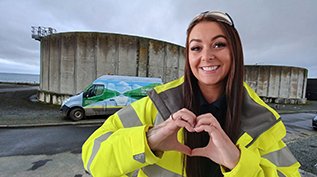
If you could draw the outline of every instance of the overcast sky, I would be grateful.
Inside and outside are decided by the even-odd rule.
[[[140,36],[166,41],[184,46],[187,26],[194,16],[201,12],[208,10],[220,10],[230,14],[240,35],[244,51],[246,65],[252,65],[256,63],[263,65],[278,65],[302,67],[308,69],[308,78],[317,78],[317,0],[229,0],[223,1],[217,0],[163,0],[159,1],[139,0],[122,1],[118,0],[96,0],[92,1],[76,0],[0,0],[0,72],[40,74],[40,42],[31,39],[31,26],[38,26],[53,27],[59,32],[90,31],[125,34]]]

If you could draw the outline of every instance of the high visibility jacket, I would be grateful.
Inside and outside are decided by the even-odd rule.
[[[118,176],[180,177],[182,176],[183,168],[182,153],[175,151],[166,151],[162,154],[154,154],[149,147],[147,142],[146,133],[151,126],[155,126],[161,123],[169,117],[169,115],[181,109],[182,95],[182,86],[184,79],[179,79],[157,87],[148,93],[148,96],[127,106],[108,118],[103,125],[92,134],[83,145],[82,152],[82,159],[86,170],[95,177],[105,176],[114,177]],[[281,140],[286,134],[286,130],[278,114],[271,108],[262,101],[252,89],[244,83],[244,89],[242,105],[241,124],[241,133],[239,138],[236,143],[241,153],[239,162],[233,170],[226,172],[222,166],[221,168],[223,175],[227,177],[261,177],[290,176],[288,177],[300,176],[298,169],[300,165],[287,147]],[[182,134],[181,129],[178,134],[179,141],[182,142]]]

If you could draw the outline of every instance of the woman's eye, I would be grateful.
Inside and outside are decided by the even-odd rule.
[[[202,48],[198,47],[193,47],[192,46],[191,51],[198,51]]]
[[[214,47],[215,48],[221,48],[226,47],[227,44],[225,43],[216,43]]]

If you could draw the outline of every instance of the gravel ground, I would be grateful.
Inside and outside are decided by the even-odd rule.
[[[311,173],[317,175],[317,136],[315,136],[308,138],[299,140],[299,141],[288,143],[287,145],[290,150],[294,155],[301,165],[301,169]]]
[[[24,124],[33,123],[53,123],[55,119],[59,121],[63,119],[60,114],[59,110],[59,106],[41,103],[42,102],[31,102],[30,97],[37,94],[37,90],[24,90],[26,91],[4,92],[0,93],[0,125]],[[6,84],[0,84],[0,88],[10,88],[10,85]],[[12,89],[16,88],[16,85],[13,84]],[[32,86],[27,86],[23,85],[22,87],[30,87]]]
[[[26,125],[42,124],[65,123],[75,123],[71,120],[62,116],[60,112],[60,105],[55,105],[43,103],[36,100],[37,91],[34,87],[34,85],[28,85],[6,84],[0,83],[0,125],[4,126],[7,125],[17,125],[21,124]],[[102,122],[106,119],[103,117],[95,117],[91,118],[89,117],[85,120],[80,121],[80,123]],[[27,90],[13,91],[19,88],[29,88],[32,90]],[[34,98],[32,102],[30,98]],[[8,89],[13,90],[11,91],[7,91]]]
[[[281,114],[284,113],[292,113],[303,112],[307,113],[312,112],[316,113],[317,111],[317,101],[313,101],[309,100],[308,99],[307,104],[303,105],[298,105],[284,104],[280,104],[268,103],[268,105],[274,109],[279,113]]]

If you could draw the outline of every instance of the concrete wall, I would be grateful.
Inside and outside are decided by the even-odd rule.
[[[264,101],[269,102],[282,103],[299,104],[303,104],[307,102],[305,97],[306,93],[307,73],[307,69],[303,68],[295,67],[277,66],[251,65],[249,66],[245,66],[244,72],[244,78],[246,82]]]
[[[69,33],[58,33],[44,37],[41,41],[41,59],[40,88],[38,94],[38,99],[44,102],[56,104],[62,104],[63,99],[82,91],[94,81],[97,77],[107,74],[149,77],[161,77],[164,83],[178,78],[183,75],[185,63],[185,48],[177,45],[147,38],[116,34],[89,32],[71,32]],[[307,69],[295,67],[254,65],[252,66],[245,66],[245,81],[265,102],[286,103],[296,104],[299,103],[306,103],[305,95],[307,79]]]
[[[116,75],[138,76],[147,77],[160,77],[165,83],[180,77],[183,75],[185,62],[185,51],[184,47],[156,40],[140,37],[116,34],[89,32],[72,32],[68,33],[58,33],[44,37],[41,41],[41,70],[40,87],[38,95],[38,99],[44,102],[56,104],[61,104],[65,97],[79,93],[92,83],[98,77],[110,73]]]

